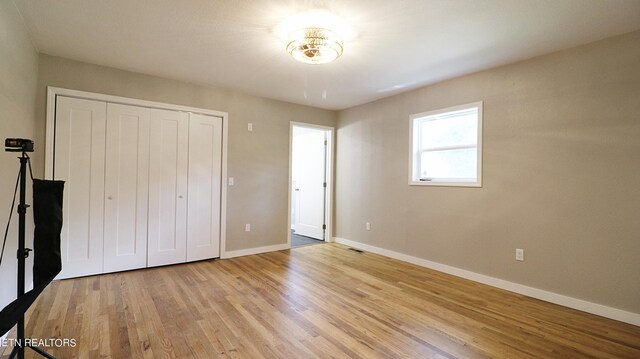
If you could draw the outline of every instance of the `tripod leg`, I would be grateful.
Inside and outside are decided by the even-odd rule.
[[[14,358],[18,355],[18,351],[22,350],[23,352],[24,350],[25,349],[16,345],[12,350],[10,354],[9,359],[13,359]]]
[[[18,274],[17,291],[17,297],[20,298],[25,294],[25,261],[28,254],[25,248],[25,229],[26,211],[29,206],[26,203],[26,167],[28,160],[28,156],[23,152],[20,158],[20,168],[19,189],[20,187],[19,203],[17,211],[19,215],[18,230],[18,248],[17,255],[18,265],[17,270]],[[17,339],[19,342],[21,347],[16,351],[18,359],[24,359],[24,345],[25,341],[24,326],[24,313],[21,317],[17,324]]]
[[[56,359],[56,358],[42,349],[36,346],[27,346],[42,356],[46,358],[52,359]]]

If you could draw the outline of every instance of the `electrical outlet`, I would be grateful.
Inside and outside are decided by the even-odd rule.
[[[519,261],[524,261],[524,250],[522,249],[516,248],[516,260]]]
[[[249,224],[245,224],[245,230],[246,232],[250,232],[251,230],[251,225]]]
[[[368,232],[369,231],[371,230],[371,226],[370,222],[366,222],[365,224],[365,228]]]
[[[252,123],[248,123],[247,126],[247,130],[250,132],[252,132],[253,128]]]
[[[228,180],[228,185],[230,186],[234,186],[234,177],[229,177]]]

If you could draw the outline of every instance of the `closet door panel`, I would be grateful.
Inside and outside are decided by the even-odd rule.
[[[106,103],[104,102],[58,96],[56,102],[54,161],[54,179],[66,181],[63,202],[63,225],[61,237],[62,272],[58,275],[58,279],[102,273],[103,268],[103,226],[105,141]]]
[[[220,237],[221,175],[222,137],[222,118],[190,113],[189,128],[188,208],[187,261],[191,261],[219,257]]]
[[[188,114],[183,112],[151,109],[149,182],[148,266],[154,266],[186,262],[187,210],[187,173],[188,151]]]
[[[104,272],[124,270],[147,267],[147,240],[149,152],[149,109],[140,107],[122,105],[109,103],[107,107],[105,186]]]

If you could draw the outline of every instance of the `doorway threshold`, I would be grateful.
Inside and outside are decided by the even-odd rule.
[[[294,248],[304,246],[317,244],[321,244],[326,243],[322,240],[296,234],[292,229],[291,234],[291,248]]]

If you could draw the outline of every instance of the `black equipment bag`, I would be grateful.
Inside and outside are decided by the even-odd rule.
[[[22,318],[24,314],[46,287],[61,270],[60,235],[62,227],[63,215],[62,209],[64,181],[56,181],[33,179],[33,211],[35,228],[34,235],[34,257],[33,276],[34,288],[9,304],[0,313],[0,335],[4,335]]]

